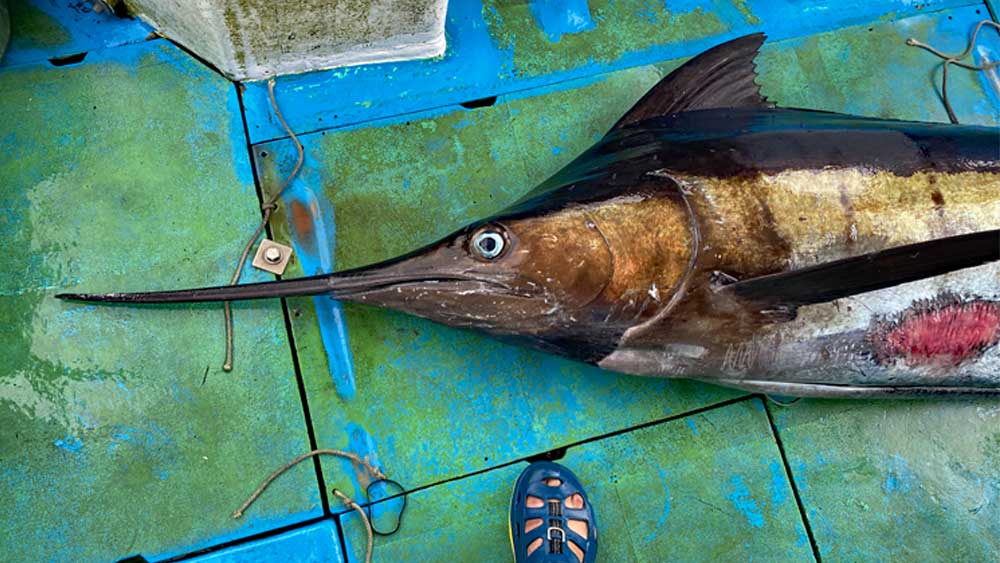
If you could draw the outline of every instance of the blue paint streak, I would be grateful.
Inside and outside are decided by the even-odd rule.
[[[57,447],[70,452],[76,453],[83,447],[83,443],[78,439],[76,437],[67,435],[65,438],[54,440],[53,444]]]
[[[731,491],[725,496],[734,506],[747,520],[752,527],[757,528],[762,528],[764,524],[764,517],[756,501],[752,498],[748,489],[740,476],[736,475],[731,478],[729,482]]]
[[[906,460],[897,454],[890,459],[888,471],[882,486],[883,491],[887,494],[894,493],[906,493],[914,486],[916,479]]]
[[[365,428],[358,424],[352,422],[347,425],[346,431],[348,436],[348,444],[346,450],[355,453],[360,457],[367,460],[372,466],[382,470],[378,457],[375,441]],[[355,499],[359,499],[364,498],[365,488],[358,480],[355,473],[354,467],[350,461],[342,458],[341,460],[345,468],[347,468],[355,487]],[[373,497],[376,497],[375,492],[373,487]]]
[[[550,42],[559,42],[562,35],[576,33],[593,29],[595,25],[590,13],[589,7],[586,0],[530,0],[530,11],[536,22],[546,35]]]
[[[254,563],[264,561],[305,561],[319,563],[341,563],[345,561],[340,549],[340,544],[335,523],[329,519],[275,536],[257,540],[191,559],[191,561],[199,563]]]
[[[376,502],[389,496],[402,492],[396,487],[388,485],[383,482],[373,483],[368,490],[369,497],[365,497],[365,488],[359,480],[357,470],[349,460],[341,459],[341,466],[349,474],[355,490],[353,498],[360,503],[375,502],[371,507],[371,515],[376,527],[383,531],[393,528],[403,509],[404,498],[399,498],[383,502]],[[355,423],[351,423],[347,425],[348,443],[346,450],[355,453],[380,470],[384,469],[380,464],[374,439],[362,426]],[[337,507],[345,511],[351,510],[341,506]]]
[[[669,11],[674,15],[689,13],[702,8],[711,1],[709,0],[663,0],[664,8]]]
[[[320,190],[313,190],[310,186],[323,185],[314,168],[307,165],[286,189],[282,196],[287,219],[292,229],[292,244],[306,276],[325,274],[334,272],[335,238],[336,225],[333,207]],[[347,329],[343,314],[342,304],[328,296],[315,296],[313,300],[330,373],[338,395],[345,400],[354,399],[356,392],[352,356],[348,343]],[[306,233],[298,232],[297,227],[298,222],[290,215],[294,205],[309,212],[311,232]],[[294,157],[290,154],[284,154],[286,160]]]
[[[787,482],[783,464],[777,460],[772,460],[769,464],[769,468],[771,479],[770,490],[773,506],[779,506],[784,503],[787,498],[787,494],[789,486]]]
[[[693,419],[693,418],[688,417],[690,418],[685,419],[685,421],[688,426],[691,430],[694,435],[698,435],[699,431],[698,430],[696,424]]]
[[[662,469],[658,471],[662,481],[664,504],[662,514],[656,525],[655,530],[646,538],[645,543],[648,544],[654,540],[662,527],[666,522],[671,510],[670,490],[667,483],[667,474],[665,470]]]

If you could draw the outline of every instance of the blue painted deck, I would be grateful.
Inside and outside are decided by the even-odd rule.
[[[235,306],[237,359],[233,373],[221,372],[221,311],[216,307],[84,307],[56,302],[50,295],[66,288],[133,290],[217,284],[227,281],[241,244],[257,225],[258,190],[268,197],[294,163],[295,149],[271,113],[264,83],[231,84],[137,22],[94,13],[70,0],[14,0],[12,45],[0,66],[0,178],[0,233],[11,249],[0,258],[0,358],[0,490],[9,501],[0,533],[0,560],[89,561],[360,561],[365,539],[359,518],[329,493],[333,486],[363,499],[364,476],[339,459],[303,464],[277,481],[240,521],[229,515],[270,470],[312,447],[346,448],[366,457],[412,493],[398,534],[376,540],[376,561],[510,559],[505,518],[510,489],[526,458],[559,448],[588,488],[598,513],[604,561],[723,560],[992,560],[1000,556],[1000,406],[987,401],[876,402],[801,401],[786,409],[745,394],[701,384],[620,376],[393,313],[311,298]],[[762,30],[771,37],[758,61],[762,90],[781,105],[908,119],[946,121],[937,92],[938,59],[902,43],[911,35],[953,53],[963,50],[974,23],[989,16],[993,0],[719,0],[507,2],[451,1],[446,54],[432,60],[354,67],[278,79],[277,101],[307,150],[305,167],[284,195],[269,228],[274,238],[297,249],[290,277],[347,268],[399,254],[502,207],[585,149],[660,77],[688,57],[727,38]],[[954,72],[949,94],[962,122],[1000,124],[998,75]],[[380,527],[390,527],[400,503],[397,497],[374,505]],[[988,32],[976,57],[1000,58],[1000,35]],[[243,282],[268,279],[249,268]]]

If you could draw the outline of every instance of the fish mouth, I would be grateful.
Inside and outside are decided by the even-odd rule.
[[[478,293],[530,298],[540,292],[521,289],[495,279],[481,276],[446,275],[430,276],[410,275],[408,276],[387,276],[379,278],[363,278],[359,280],[343,279],[336,280],[331,291],[327,292],[330,297],[340,300],[363,301],[374,294],[399,293],[407,294],[425,292],[432,292],[459,296],[473,292]]]

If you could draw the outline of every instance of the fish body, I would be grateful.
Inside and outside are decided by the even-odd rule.
[[[701,54],[664,79],[629,111],[601,141],[509,208],[405,256],[371,266],[324,276],[253,285],[138,294],[70,295],[64,297],[94,301],[167,302],[240,299],[328,293],[340,299],[400,310],[453,326],[470,328],[623,373],[699,379],[750,390],[790,395],[859,397],[1000,393],[1000,130],[993,128],[907,122],[776,107],[759,94],[752,61],[764,38],[760,34],[737,39]]]
[[[1000,385],[1000,358],[995,351],[1000,332],[1000,263],[996,262],[1000,224],[1000,133],[994,128],[912,123],[779,108],[706,109],[650,120],[612,134],[580,159],[589,164],[600,153],[636,155],[580,173],[596,183],[627,170],[659,187],[661,197],[683,200],[690,216],[689,227],[663,234],[651,247],[662,248],[672,241],[699,241],[685,255],[692,263],[675,286],[651,285],[638,278],[612,302],[618,306],[608,318],[634,314],[644,321],[627,328],[611,353],[592,360],[605,368],[635,374],[692,377],[750,389],[790,394],[893,394],[902,391],[991,391]],[[848,276],[856,275],[875,283],[893,273],[880,271],[881,264],[848,261],[903,246],[920,253],[921,277],[867,292],[853,286]],[[931,265],[942,253],[959,255],[981,244],[983,257],[935,276]],[[821,277],[790,288],[768,278],[815,267]],[[740,280],[757,280],[758,290],[751,300],[737,290]],[[846,260],[847,272],[823,267]],[[643,186],[643,179],[624,180],[630,186]],[[628,149],[609,149],[607,145],[626,145]]]

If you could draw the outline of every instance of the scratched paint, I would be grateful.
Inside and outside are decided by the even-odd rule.
[[[292,273],[309,276],[333,272],[336,252],[336,221],[333,207],[319,189],[324,180],[316,174],[316,168],[306,165],[284,190],[279,201],[279,207],[284,208],[286,229],[280,228],[274,231],[276,238],[282,242],[291,244],[295,252],[293,259],[301,265],[301,274],[296,267]],[[343,307],[339,302],[325,296],[317,296],[312,298],[330,374],[337,393],[346,400],[352,399],[356,393],[353,365],[343,315]],[[255,160],[266,201],[285,183],[297,160],[297,153],[272,154],[265,149],[259,149],[255,154]],[[279,164],[277,157],[285,157]],[[295,308],[293,316],[299,312]]]
[[[953,402],[894,402],[856,403],[803,401],[790,408],[772,409],[806,511],[822,553],[835,560],[909,558],[968,560],[990,559],[1000,548],[1000,467],[996,462],[1000,457],[1000,410],[993,400]],[[851,483],[848,491],[842,484]]]
[[[925,51],[904,45],[907,38],[914,37],[947,52],[960,52],[965,49],[972,27],[984,17],[980,6],[968,6],[942,12],[813,35],[783,42],[781,48],[764,48],[757,60],[762,93],[785,107],[802,107],[897,119],[944,122],[948,119],[937,90],[927,76],[940,76],[938,69],[941,61]],[[949,97],[961,123],[995,124],[1000,106],[993,103],[979,75],[963,71],[949,73]],[[997,50],[1000,46],[1000,36],[984,33],[980,39],[985,47]],[[872,72],[872,57],[879,57],[880,72]]]
[[[745,0],[645,2],[588,2],[595,29],[564,36],[558,43],[552,43],[524,2],[488,1],[484,2],[449,2],[446,24],[449,49],[438,59],[356,67],[279,78],[277,90],[289,122],[298,133],[354,124],[493,96],[515,94],[532,88],[559,85],[572,80],[694,55],[724,39],[764,29],[773,42],[863,24],[887,17],[892,21],[945,8],[969,5],[968,0],[927,0],[919,3],[899,0]],[[254,143],[285,136],[284,130],[271,114],[264,83],[250,83],[244,97],[250,136]],[[899,71],[896,78],[921,84],[910,93],[928,91],[926,83]],[[868,54],[891,52],[887,43]],[[861,99],[890,88],[869,89]],[[865,73],[873,81],[879,80],[879,73]],[[870,64],[857,68],[863,73]]]
[[[598,560],[610,561],[777,560],[809,561],[812,553],[794,503],[775,504],[766,500],[771,486],[770,462],[780,463],[780,453],[771,437],[766,414],[750,404],[754,399],[693,416],[703,430],[697,437],[688,432],[685,421],[681,419],[569,448],[561,461],[580,478],[595,510],[600,540]],[[374,560],[470,560],[499,561],[511,559],[506,527],[512,485],[525,464],[520,463],[444,484],[411,494],[400,532],[387,541],[376,541]],[[757,510],[764,522],[757,528],[744,518],[726,497],[726,484],[738,476],[747,496],[758,501]],[[352,561],[360,561],[366,539],[357,515],[349,515],[343,519],[347,549]]]
[[[483,7],[483,15],[490,32],[499,49],[511,51],[510,76],[534,76],[545,73],[565,71],[594,62],[606,64],[622,58],[630,51],[650,49],[654,46],[719,35],[729,30],[731,25],[719,17],[719,12],[697,9],[687,12],[676,12],[665,4],[656,5],[648,4],[641,17],[633,17],[637,7],[633,3],[602,0],[588,2],[594,20],[600,23],[588,32],[562,36],[558,43],[553,43],[547,35],[536,26],[530,5],[486,0]]]
[[[564,0],[548,1],[532,0],[529,5],[530,11],[539,27],[544,31],[549,41],[558,42],[564,34],[577,33],[593,29],[595,25],[586,0]]]
[[[0,425],[11,430],[0,435],[0,488],[6,491],[4,528],[0,532],[0,560],[112,561],[138,551],[153,560],[299,521],[320,512],[319,491],[311,468],[298,468],[281,480],[241,522],[228,517],[258,478],[308,447],[281,311],[276,303],[235,307],[237,367],[232,374],[221,373],[221,310],[215,308],[94,309],[60,304],[51,294],[72,287],[221,283],[228,278],[235,255],[259,217],[234,88],[166,42],[156,41],[91,54],[78,66],[53,68],[46,63],[0,70],[0,111],[10,119],[1,135],[0,236],[17,251],[0,255],[0,358]],[[246,282],[265,278],[249,271]]]

